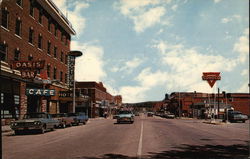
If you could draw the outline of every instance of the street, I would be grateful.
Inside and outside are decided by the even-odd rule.
[[[192,119],[166,119],[155,116],[153,117],[148,117],[141,113],[140,116],[136,116],[134,124],[116,124],[116,120],[112,119],[106,119],[100,118],[91,120],[85,125],[76,126],[63,129],[58,129],[54,131],[43,134],[34,134],[16,135],[11,134],[3,136],[3,158],[6,159],[92,159],[120,159],[153,158],[171,159],[192,158],[247,158],[249,154],[248,148],[249,130],[249,120],[245,123],[234,123],[215,125],[202,123],[202,120]]]

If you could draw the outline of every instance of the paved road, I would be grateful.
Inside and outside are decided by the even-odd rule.
[[[96,119],[91,121],[85,125],[61,129],[43,134],[19,135],[20,136],[8,135],[3,137],[3,158],[6,159],[89,159],[120,159],[159,158],[166,159],[197,158],[235,158],[239,159],[248,157],[248,150],[249,128],[248,126],[249,122],[245,123],[239,123],[216,125],[204,124],[201,120],[173,119],[164,119],[157,117],[146,117],[142,115],[136,118],[134,124],[115,124],[115,120],[109,119]]]

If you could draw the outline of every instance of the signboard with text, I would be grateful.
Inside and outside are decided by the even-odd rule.
[[[202,79],[207,81],[211,88],[213,87],[216,81],[221,79],[220,72],[203,72],[203,74]]]
[[[54,89],[26,89],[26,95],[37,96],[55,96],[56,92]]]
[[[13,61],[13,66],[12,64],[13,69],[24,70],[30,69],[32,70],[43,69],[45,64],[45,63],[44,59],[43,61]]]

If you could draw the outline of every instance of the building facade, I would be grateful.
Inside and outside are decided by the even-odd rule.
[[[120,107],[122,103],[122,97],[121,95],[113,96],[109,93],[107,91],[102,82],[96,83],[98,82],[76,82],[76,89],[79,90],[81,91],[79,92],[85,92],[82,94],[89,96],[90,100],[88,107],[88,115],[93,118],[98,117],[103,117],[104,113],[106,113],[110,114],[116,111],[113,109],[118,109],[119,105]]]
[[[64,16],[51,0],[3,0],[1,4],[0,20],[1,24],[0,31],[0,44],[1,72],[0,76],[1,90],[1,113],[3,118],[22,118],[24,114],[32,112],[40,112],[59,113],[61,108],[70,112],[72,109],[72,103],[66,102],[60,102],[59,97],[59,92],[69,90],[68,56],[68,52],[70,51],[70,45],[71,35],[76,34],[70,23]]]

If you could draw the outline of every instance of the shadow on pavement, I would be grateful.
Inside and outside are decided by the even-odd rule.
[[[195,145],[190,145],[184,144],[178,147],[172,147],[176,150],[165,151],[159,152],[149,152],[147,156],[143,156],[139,159],[247,159],[249,157],[249,153],[248,144],[242,145],[231,145],[227,146],[223,145],[201,145],[203,146]],[[75,159],[138,159],[140,158],[138,157],[132,157],[119,154],[105,154],[105,155],[98,157],[79,157]]]

